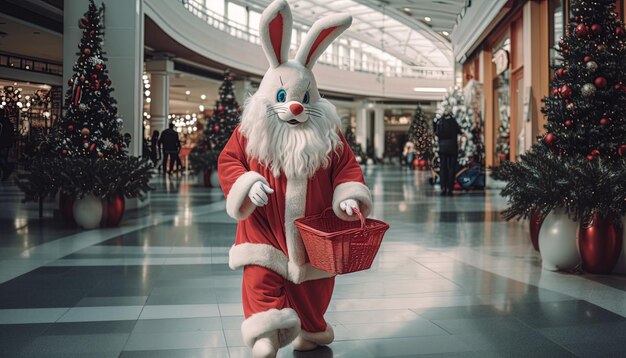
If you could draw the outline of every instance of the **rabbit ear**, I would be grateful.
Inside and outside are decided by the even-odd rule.
[[[271,67],[274,68],[288,60],[288,53],[291,39],[292,25],[292,17],[289,5],[285,0],[276,0],[268,6],[261,16],[259,28],[261,44]]]
[[[296,55],[296,60],[308,68],[311,69],[319,57],[332,42],[335,39],[351,25],[352,17],[348,15],[340,14],[335,14],[323,18],[315,22],[309,31],[305,39],[302,43]]]

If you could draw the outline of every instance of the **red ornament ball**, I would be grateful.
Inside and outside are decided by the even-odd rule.
[[[596,156],[600,155],[600,151],[596,149],[595,149],[591,151],[591,155]]]
[[[558,77],[562,77],[564,74],[564,70],[563,68],[559,68],[558,70],[557,68],[556,74]]]
[[[605,118],[601,118],[600,121],[600,125],[605,126],[608,124],[608,120]]]
[[[623,28],[621,27],[617,27],[615,31],[615,33],[616,35],[621,37],[623,36],[625,32]]]
[[[558,88],[554,88],[552,92],[553,97],[554,96],[557,96],[559,94],[559,90]]]
[[[597,35],[601,33],[602,31],[602,26],[598,24],[593,24],[591,27],[591,31],[595,34]]]
[[[106,85],[111,85],[111,83],[112,83],[110,79],[108,79],[105,81]]]
[[[621,157],[622,156],[626,155],[626,144],[622,144],[618,149],[618,153]]]
[[[89,23],[88,19],[84,18],[81,18],[79,21],[79,28],[86,28],[89,24]]]
[[[565,121],[565,126],[569,128],[573,126],[573,121],[569,119]]]
[[[91,50],[89,48],[85,48],[83,52],[85,55],[89,55],[91,54]]]
[[[543,140],[548,146],[552,146],[556,140],[556,136],[553,133],[549,133],[545,135]]]
[[[63,156],[67,156],[68,155],[68,151],[65,149],[63,149],[62,152]]]
[[[95,67],[96,70],[100,71],[104,68],[103,67],[101,64],[97,64]]]
[[[101,152],[98,152],[98,156],[99,158],[103,158],[104,156],[105,155]]]
[[[224,107],[220,105],[219,107],[218,105],[218,112],[220,112],[220,113],[224,111]]]
[[[594,81],[594,85],[595,84],[597,88],[602,89],[600,88],[605,88],[607,85],[607,81],[605,78],[600,76],[601,77],[597,77]]]
[[[94,80],[98,78],[98,75],[97,74],[92,74],[91,76],[93,80],[94,78]]]
[[[92,152],[95,150],[96,144],[94,143],[92,143],[89,148],[89,151]]]
[[[213,128],[214,133],[215,132],[219,132],[220,131],[220,127],[219,125],[215,125]]]
[[[584,63],[586,63],[592,60],[593,58],[594,57],[588,55],[583,58]]]
[[[594,160],[595,157],[592,155],[587,155],[587,159],[590,161]]]
[[[86,128],[82,128],[81,130],[81,134],[85,136],[88,136],[90,134],[90,130],[89,129],[85,127]]]
[[[74,81],[71,77],[68,81],[68,85],[71,86],[73,85]]]
[[[67,129],[69,132],[75,131],[74,130],[74,126],[72,124],[68,124]]]
[[[560,89],[560,93],[563,98],[570,98],[572,94],[572,92],[571,88],[567,85],[563,85]]]
[[[576,35],[581,36],[583,36],[587,34],[588,30],[586,26],[582,23],[580,25],[579,23],[575,29],[575,31]]]

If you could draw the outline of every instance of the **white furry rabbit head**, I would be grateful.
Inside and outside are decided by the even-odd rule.
[[[271,169],[274,176],[279,176],[281,171],[288,177],[311,177],[319,168],[328,166],[331,153],[342,144],[337,132],[340,121],[334,106],[320,96],[314,75],[311,70],[316,61],[323,52],[352,22],[351,16],[338,14],[325,17],[315,22],[302,42],[293,61],[288,59],[292,30],[292,16],[288,3],[284,0],[276,0],[263,12],[260,23],[260,37],[262,46],[270,66],[263,78],[257,92],[245,102],[241,123],[241,131],[248,138],[247,153]]]

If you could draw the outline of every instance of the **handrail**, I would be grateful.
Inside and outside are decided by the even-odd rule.
[[[344,70],[355,72],[360,72],[381,75],[388,77],[401,77],[431,79],[443,80],[452,78],[453,72],[451,69],[447,69],[413,66],[402,63],[399,65],[379,59],[375,60],[365,60],[324,52],[317,62]],[[259,33],[257,29],[250,28],[249,26],[236,22],[212,11],[203,4],[195,0],[180,0],[184,7],[190,12],[211,26],[227,33],[235,37],[260,45]],[[290,48],[290,54],[295,53],[296,49]]]
[[[57,63],[40,59],[4,52],[0,52],[0,67],[6,67],[35,72],[63,76],[63,67],[62,63]]]

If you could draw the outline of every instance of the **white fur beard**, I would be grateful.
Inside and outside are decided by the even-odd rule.
[[[331,153],[338,149],[341,143],[337,130],[340,122],[334,106],[326,100],[320,99],[316,105],[311,107],[316,109],[315,113],[321,110],[322,116],[310,114],[309,120],[295,127],[283,122],[274,114],[267,109],[273,104],[264,98],[253,96],[246,101],[242,115],[241,124],[242,133],[248,139],[246,153],[264,165],[270,168],[274,176],[278,177],[282,171],[287,178],[293,178],[312,177],[316,171],[329,165],[331,158]]]

